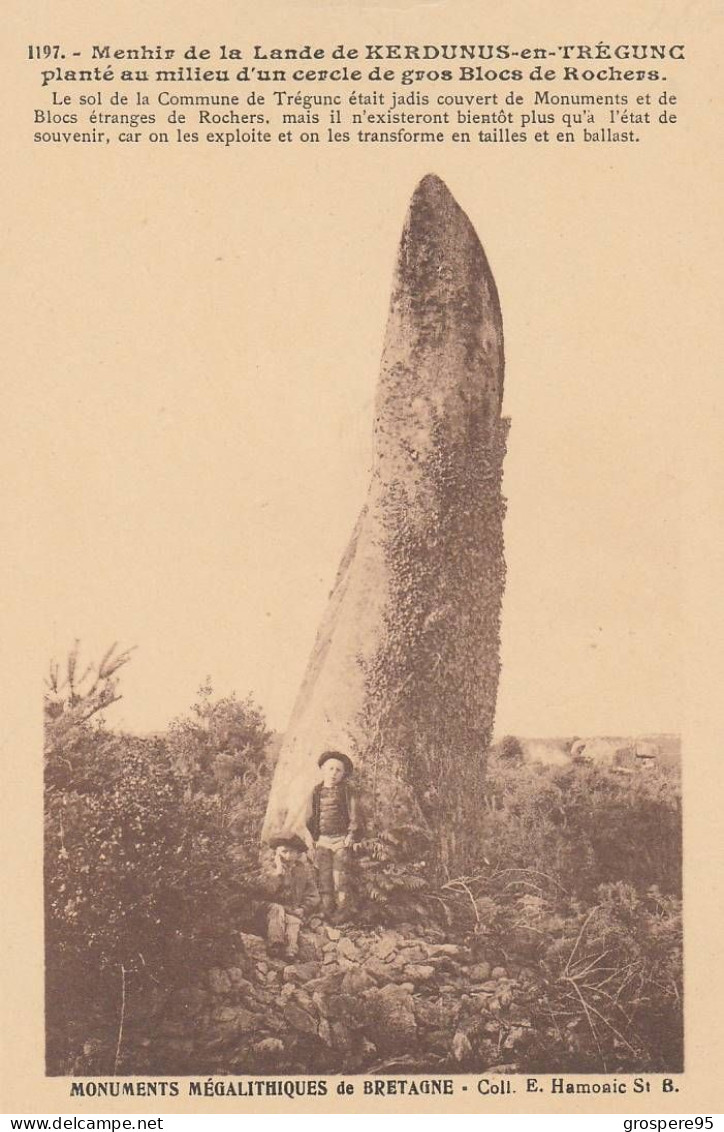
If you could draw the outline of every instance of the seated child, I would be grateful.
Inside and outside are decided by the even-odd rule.
[[[305,859],[306,846],[298,836],[273,838],[269,843],[274,852],[273,864],[265,871],[262,882],[262,892],[269,902],[265,904],[267,941],[269,953],[276,955],[286,954],[289,959],[294,959],[298,953],[298,939],[303,920],[319,904],[319,897],[310,868]]]
[[[322,910],[327,917],[342,923],[349,913],[349,882],[351,846],[358,837],[360,826],[360,813],[356,793],[348,781],[353,769],[352,761],[346,754],[329,750],[320,755],[318,764],[322,771],[322,782],[315,787],[311,799],[311,813],[307,825],[317,873],[317,883],[322,902]]]

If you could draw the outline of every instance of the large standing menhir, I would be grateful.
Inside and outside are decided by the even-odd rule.
[[[504,579],[501,478],[508,421],[501,418],[504,361],[502,321],[497,291],[482,247],[469,220],[439,177],[425,176],[412,197],[398,254],[376,402],[374,463],[367,499],[344,555],[284,740],[270,794],[263,837],[299,831],[304,826],[320,753],[333,747],[354,757],[369,819],[379,827],[412,820],[426,825],[436,840],[442,862],[452,866],[459,855],[458,837],[476,800],[494,719],[499,671],[499,622]]]

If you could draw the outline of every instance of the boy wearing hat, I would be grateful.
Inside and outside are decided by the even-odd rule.
[[[269,844],[274,853],[273,862],[264,877],[263,888],[264,894],[270,901],[266,907],[267,944],[270,954],[285,954],[291,960],[298,955],[298,938],[303,919],[317,906],[319,898],[310,869],[305,860],[306,845],[298,836],[272,838]]]
[[[343,752],[328,750],[319,757],[318,764],[322,771],[322,780],[312,792],[310,817],[307,824],[314,850],[318,886],[324,914],[340,921],[346,918],[349,908],[349,879],[351,847],[358,836],[360,825],[359,807],[356,794],[349,781],[353,768],[352,760]]]

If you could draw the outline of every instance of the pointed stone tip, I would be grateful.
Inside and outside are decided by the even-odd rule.
[[[408,209],[407,224],[408,231],[414,232],[416,238],[422,237],[428,240],[449,240],[454,231],[463,243],[469,242],[471,246],[479,246],[479,241],[471,222],[445,183],[437,174],[429,173],[420,180],[412,195]]]
[[[424,176],[417,185],[412,195],[410,209],[414,211],[420,208],[430,207],[434,210],[442,210],[447,213],[460,209],[453,195],[445,183],[438,175],[431,173]]]
[[[416,187],[413,196],[422,195],[438,195],[442,192],[450,196],[452,196],[444,181],[436,174],[432,173],[427,173],[420,181]]]
[[[494,281],[482,246],[474,226],[445,183],[437,174],[429,173],[420,180],[411,197],[398,255],[398,282],[420,296],[436,291],[464,290],[478,286],[488,293],[484,305],[498,315]]]
[[[468,358],[475,358],[478,372],[488,371],[498,409],[502,398],[503,349],[502,315],[495,282],[482,245],[471,220],[439,176],[430,172],[420,180],[412,194],[400,242],[396,264],[388,332],[394,342],[405,338],[415,349],[462,349]]]

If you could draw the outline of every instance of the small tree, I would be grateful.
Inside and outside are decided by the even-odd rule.
[[[44,710],[45,722],[45,760],[50,760],[62,750],[66,761],[88,737],[90,721],[122,696],[118,692],[119,670],[129,661],[132,649],[117,653],[117,643],[112,644],[98,664],[90,662],[81,670],[79,663],[80,642],[76,640],[68,656],[63,670],[58,662],[52,660],[45,682]]]
[[[198,691],[198,700],[192,707],[189,715],[178,717],[170,724],[168,739],[170,752],[181,770],[190,777],[194,789],[209,793],[216,793],[228,783],[243,779],[248,772],[256,772],[263,764],[265,750],[272,733],[267,730],[264,714],[250,695],[240,700],[235,693],[214,700],[212,682],[207,678]]]

